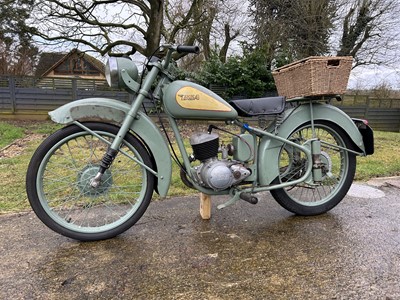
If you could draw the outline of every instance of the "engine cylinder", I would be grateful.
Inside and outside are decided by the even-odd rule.
[[[197,160],[203,161],[217,156],[218,154],[219,142],[219,138],[218,134],[212,133],[196,133],[191,136],[190,141],[193,150],[194,156]]]

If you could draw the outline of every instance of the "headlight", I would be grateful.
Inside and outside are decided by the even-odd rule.
[[[106,65],[105,70],[105,76],[108,83],[110,87],[115,88],[124,88],[125,86],[123,79],[122,81],[121,72],[124,69],[130,77],[135,81],[137,81],[138,75],[138,69],[134,62],[129,59],[120,57],[110,57]]]
[[[107,82],[108,83],[110,87],[114,88],[118,87],[118,82],[119,80],[117,60],[116,57],[110,57],[105,67],[105,75]]]

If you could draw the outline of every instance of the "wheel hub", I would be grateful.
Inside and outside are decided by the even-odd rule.
[[[78,188],[83,194],[88,195],[92,197],[96,197],[106,192],[112,185],[112,175],[109,169],[106,170],[101,179],[100,184],[96,187],[92,187],[91,181],[97,174],[99,170],[99,165],[89,165],[84,168],[78,173],[77,182]]]

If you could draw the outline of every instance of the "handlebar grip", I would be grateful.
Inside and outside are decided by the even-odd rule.
[[[178,53],[193,53],[198,54],[200,52],[200,48],[197,46],[192,46],[182,45],[178,45],[176,49]]]

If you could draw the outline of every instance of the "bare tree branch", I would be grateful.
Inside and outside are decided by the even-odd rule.
[[[384,64],[393,60],[393,57],[388,57],[387,49],[395,50],[399,46],[397,40],[398,34],[396,29],[397,25],[393,22],[398,16],[400,5],[397,0],[355,0],[342,7],[345,12],[342,21],[342,32],[340,42],[340,46],[336,55],[343,56],[349,55],[354,57],[355,63],[354,67],[371,64]]]
[[[124,51],[131,53],[137,51],[147,56],[158,48],[161,37],[161,28],[163,20],[163,0],[140,1],[130,0],[76,1],[78,0],[65,1],[53,0],[46,0],[37,3],[35,18],[31,21],[38,25],[38,36],[52,44],[61,41],[84,45],[102,54]],[[125,38],[127,36],[136,36],[135,42]],[[137,39],[142,36],[142,43]]]

